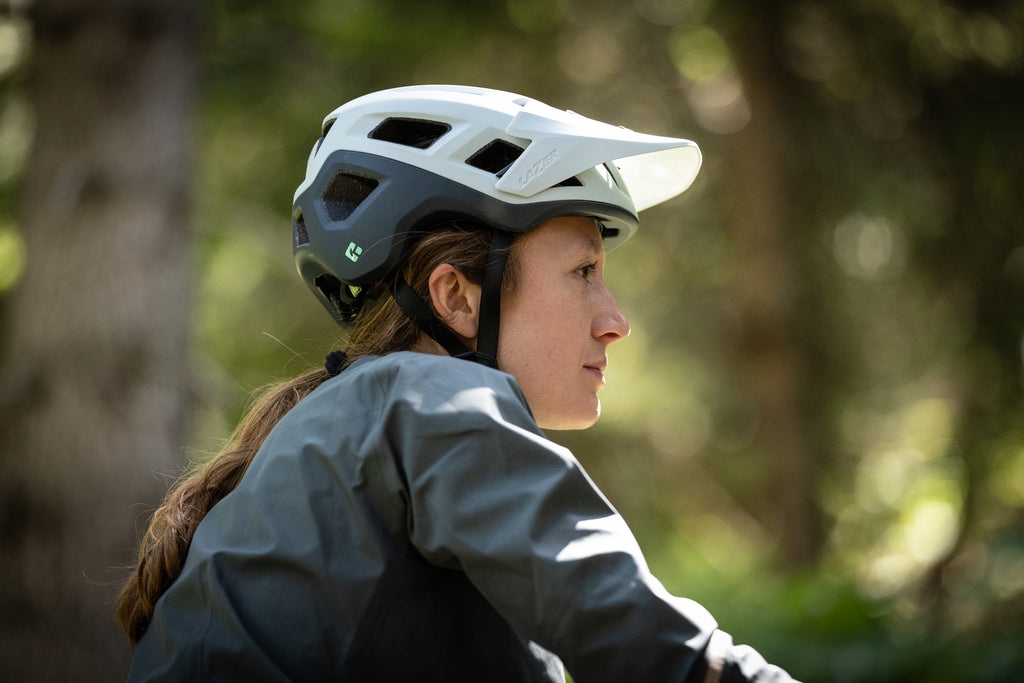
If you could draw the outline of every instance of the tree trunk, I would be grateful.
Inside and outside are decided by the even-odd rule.
[[[801,331],[814,328],[812,308],[803,298],[815,289],[806,282],[800,251],[807,234],[800,222],[808,220],[795,207],[799,204],[794,167],[796,135],[786,110],[794,104],[787,99],[780,67],[777,62],[778,7],[766,5],[740,19],[731,42],[752,115],[750,123],[732,138],[724,164],[731,172],[734,187],[729,189],[731,229],[738,254],[734,292],[742,325],[738,362],[759,417],[758,446],[764,470],[765,494],[758,512],[779,537],[783,565],[793,569],[811,567],[822,549],[822,514],[816,500],[819,467],[822,456],[817,440],[813,408],[822,408],[811,398],[815,373],[809,342]]]
[[[29,86],[36,117],[36,138],[22,182],[19,215],[28,253],[25,276],[10,302],[0,388],[0,659],[6,680],[123,680],[130,649],[113,620],[113,600],[137,546],[138,532],[168,483],[153,475],[180,467],[185,433],[189,301],[188,272],[192,122],[195,94],[195,16],[191,3],[174,0],[36,0],[30,11],[35,35]]]

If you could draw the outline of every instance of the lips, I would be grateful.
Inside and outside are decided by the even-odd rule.
[[[602,359],[602,360],[590,363],[584,365],[584,368],[594,374],[599,380],[602,386],[605,384],[604,371],[607,367],[608,363],[607,359]]]

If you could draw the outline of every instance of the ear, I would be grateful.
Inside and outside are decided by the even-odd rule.
[[[475,340],[478,333],[478,327],[481,287],[469,281],[461,271],[449,264],[442,264],[435,268],[428,279],[428,291],[438,317],[465,341]]]

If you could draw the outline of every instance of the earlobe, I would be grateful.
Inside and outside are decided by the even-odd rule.
[[[461,271],[449,264],[441,264],[431,273],[428,283],[428,290],[437,316],[465,341],[476,340],[478,330],[479,308],[481,291],[480,286],[469,281]]]

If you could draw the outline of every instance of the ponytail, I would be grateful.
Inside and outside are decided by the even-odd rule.
[[[148,626],[157,600],[181,572],[194,531],[210,509],[237,486],[263,441],[280,418],[330,376],[325,369],[319,368],[267,389],[240,423],[223,449],[214,457],[178,483],[154,514],[140,546],[137,567],[123,587],[116,604],[116,618],[134,647]]]

